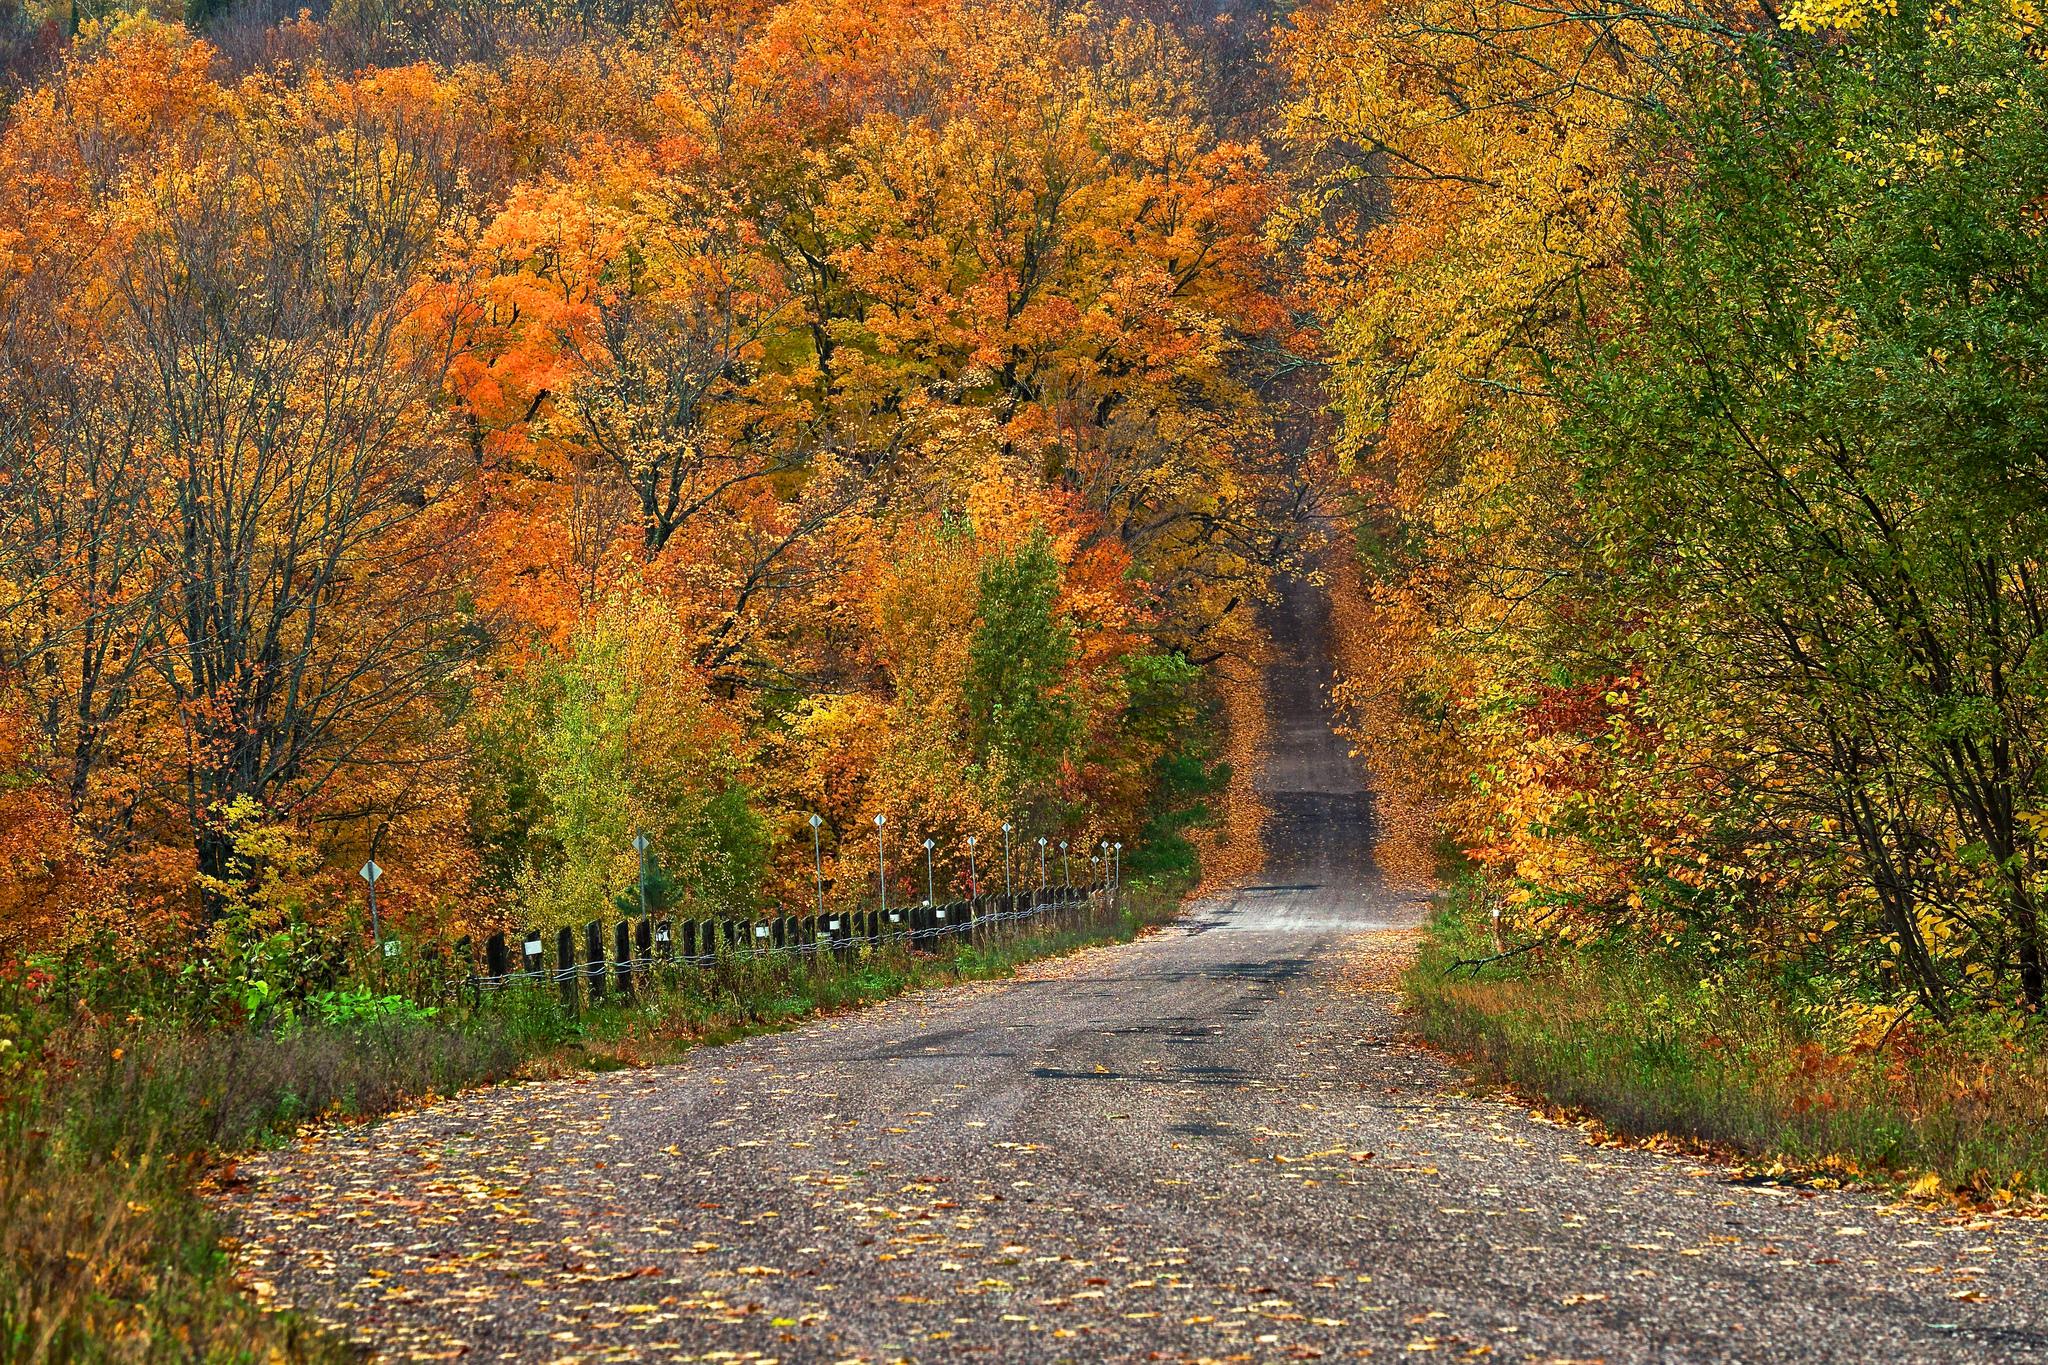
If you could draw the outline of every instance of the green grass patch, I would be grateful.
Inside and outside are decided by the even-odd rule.
[[[141,1019],[59,1014],[19,980],[0,987],[0,1185],[0,1365],[54,1362],[348,1360],[356,1357],[294,1315],[265,1313],[241,1292],[207,1190],[227,1155],[287,1139],[308,1122],[371,1118],[462,1089],[512,1078],[642,1066],[672,1060],[694,1047],[793,1025],[820,1013],[861,1007],[913,989],[1007,976],[1026,962],[1095,944],[1127,940],[1176,913],[1186,882],[1136,885],[1126,913],[1085,927],[1022,932],[927,953],[892,949],[855,956],[743,958],[649,982],[636,997],[571,1014],[551,988],[518,988],[485,996],[479,1008],[447,1001],[428,1012],[402,1001],[352,998],[310,1022],[277,1029],[201,1030],[152,1026]]]
[[[2048,1189],[2048,1029],[2018,1017],[1946,1028],[1916,1016],[1881,1036],[1843,1036],[1825,993],[1813,985],[1722,962],[1713,967],[1620,944],[1547,948],[1473,968],[1458,965],[1496,952],[1472,882],[1459,882],[1430,924],[1403,991],[1425,1039],[1471,1062],[1484,1078],[1596,1117],[1614,1132],[1639,1137],[1670,1133],[1821,1177],[1870,1178],[1961,1192],[1995,1202],[2038,1197]]]

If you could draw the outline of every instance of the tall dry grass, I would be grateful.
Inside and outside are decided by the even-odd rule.
[[[1830,1038],[1828,1001],[1794,981],[1766,979],[1726,966],[1704,974],[1697,965],[1621,950],[1565,950],[1524,957],[1474,974],[1453,964],[1491,951],[1482,918],[1467,898],[1452,897],[1405,981],[1406,994],[1423,1036],[1518,1090],[1595,1116],[1616,1132],[1638,1136],[1666,1133],[1704,1141],[1754,1158],[1834,1176],[1883,1178],[2002,1203],[2048,1196],[2048,1026],[2016,1016],[1945,1027],[1914,1019],[1878,1037]]]

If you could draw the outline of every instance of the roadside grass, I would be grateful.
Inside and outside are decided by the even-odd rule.
[[[0,1363],[344,1361],[356,1356],[293,1314],[263,1312],[238,1286],[224,1227],[206,1197],[215,1182],[232,1173],[231,1154],[288,1139],[309,1122],[373,1118],[466,1088],[513,1078],[657,1064],[704,1044],[786,1027],[818,1014],[864,1006],[913,989],[1008,976],[1030,961],[1133,937],[1176,914],[1188,881],[1180,878],[1132,887],[1129,910],[1113,921],[1080,928],[1027,931],[930,953],[890,949],[854,957],[740,959],[655,983],[635,997],[571,1015],[549,988],[516,989],[424,1017],[390,1017],[288,1030],[196,1031],[85,1017],[25,1021],[15,1000],[17,1047],[0,1068]]]
[[[1905,1186],[1922,1195],[1952,1192],[1992,1204],[2038,1201],[2048,1189],[2048,1027],[2015,1019],[1948,1029],[1917,1018],[1881,1038],[1831,1038],[1819,989],[1727,966],[1710,973],[1619,947],[1551,948],[1475,969],[1457,967],[1494,951],[1472,884],[1460,882],[1427,928],[1422,949],[1403,981],[1406,1000],[1425,1039],[1473,1064],[1483,1078],[1595,1118],[1615,1133],[1639,1138],[1665,1134],[1701,1142],[1817,1179],[1868,1180]]]

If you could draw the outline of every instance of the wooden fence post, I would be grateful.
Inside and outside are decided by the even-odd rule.
[[[591,1002],[595,1007],[602,999],[605,991],[605,950],[601,922],[594,920],[586,924],[585,935],[586,963],[585,967]]]
[[[573,1015],[578,1011],[579,995],[577,983],[578,965],[573,930],[563,926],[557,936],[558,968],[558,983],[565,1009]]]
[[[622,920],[615,925],[614,940],[614,974],[618,992],[625,1000],[630,1001],[634,991],[634,972],[632,930],[629,922]]]

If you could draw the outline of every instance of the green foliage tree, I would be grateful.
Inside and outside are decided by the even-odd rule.
[[[1559,367],[1574,442],[1613,580],[1603,586],[1647,663],[1672,732],[1734,736],[1744,763],[1728,776],[1790,827],[1841,840],[1874,898],[1858,953],[1911,984],[1940,1013],[1965,981],[2011,985],[2035,1008],[2044,1002],[2041,902],[2048,880],[2040,834],[2048,798],[2048,468],[2048,259],[2040,207],[2048,197],[2048,83],[2029,34],[1986,5],[1942,12],[1907,5],[1789,60],[1775,47],[1711,82],[1711,99],[1672,126],[1665,175],[1638,201],[1628,286],[1612,312],[1590,318],[1588,349]]]
[[[675,666],[679,637],[672,620],[645,604],[616,604],[594,613],[561,653],[542,655],[513,679],[504,699],[478,728],[475,818],[499,880],[535,922],[568,924],[638,904],[639,861],[631,843],[642,832],[651,840],[653,903],[665,907],[686,900],[721,909],[747,910],[758,896],[767,845],[766,828],[750,802],[734,745],[716,721],[699,679]]]
[[[964,686],[970,739],[977,757],[997,777],[1009,808],[1018,809],[1046,798],[1063,763],[1081,737],[1080,711],[1067,679],[1076,654],[1073,627],[1060,606],[1060,566],[1042,534],[1012,552],[991,557],[979,574],[976,623]]]
[[[1133,655],[1124,668],[1125,705],[1120,726],[1122,733],[1154,755],[1148,776],[1151,795],[1139,835],[1123,853],[1129,875],[1192,874],[1197,870],[1197,851],[1185,833],[1190,826],[1209,820],[1212,812],[1204,799],[1227,787],[1231,769],[1217,754],[1219,728],[1204,670],[1180,654],[1159,652]]]

